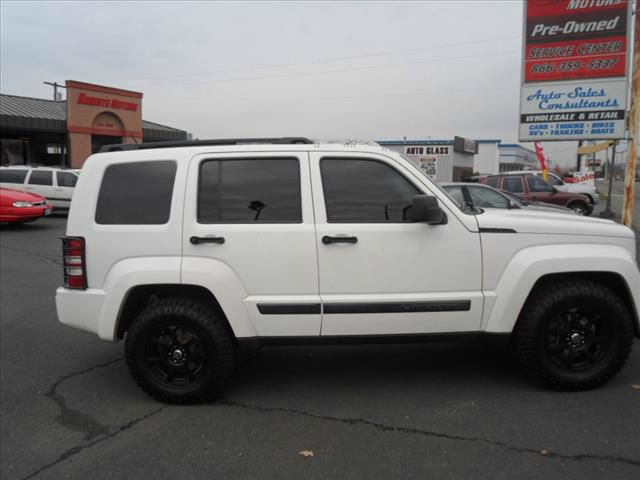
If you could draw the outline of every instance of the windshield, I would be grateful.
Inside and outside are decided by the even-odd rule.
[[[524,203],[523,199],[517,195],[513,193],[506,191],[500,191],[498,192],[506,196],[513,201],[519,205],[523,205]]]

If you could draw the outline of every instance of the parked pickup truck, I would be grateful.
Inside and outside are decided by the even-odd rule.
[[[88,159],[79,177],[63,240],[64,282],[55,295],[60,322],[92,333],[109,342],[125,338],[125,357],[130,372],[141,388],[159,400],[174,403],[204,402],[220,395],[232,373],[238,353],[268,345],[361,343],[366,342],[419,342],[437,338],[502,338],[512,343],[523,371],[538,382],[557,389],[588,389],[603,384],[619,371],[629,355],[634,334],[639,336],[640,274],[637,266],[634,232],[612,221],[536,211],[463,208],[405,157],[379,146],[317,143],[304,138],[277,138],[110,145]]]

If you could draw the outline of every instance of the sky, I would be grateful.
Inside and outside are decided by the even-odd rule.
[[[143,118],[187,130],[198,138],[301,136],[319,139],[391,140],[396,139],[451,139],[456,135],[477,139],[500,139],[506,143],[517,143],[523,4],[519,1],[456,0],[411,2],[164,2],[154,1],[108,2],[0,1],[0,92],[52,99],[52,90],[44,81],[78,80],[143,92]],[[546,152],[561,167],[575,163],[576,142],[544,142]]]

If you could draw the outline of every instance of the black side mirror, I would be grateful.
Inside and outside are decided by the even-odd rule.
[[[408,220],[415,222],[423,222],[431,225],[446,224],[447,222],[447,217],[444,211],[440,208],[436,197],[428,195],[418,195],[413,198],[411,208],[408,209]]]

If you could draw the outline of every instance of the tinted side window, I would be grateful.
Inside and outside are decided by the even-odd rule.
[[[497,188],[498,182],[498,177],[490,177],[486,179],[485,184],[495,188]]]
[[[255,158],[253,159],[229,159],[204,161],[201,165],[198,192],[198,223],[301,223],[302,219],[300,176],[299,160],[291,158]]]
[[[98,197],[95,218],[97,224],[135,224],[140,225],[165,224],[169,220],[176,169],[176,163],[172,161],[151,161],[109,165],[104,174]]]
[[[0,182],[9,183],[24,183],[28,170],[24,169],[0,169]]]
[[[527,180],[530,192],[542,193],[547,192],[553,192],[553,187],[545,182],[542,178],[530,176],[526,178]]]
[[[363,159],[331,158],[323,158],[320,163],[327,216],[328,222],[372,223],[401,222],[405,221],[406,213],[411,206],[413,197],[422,193],[402,175],[389,166],[379,161]]]
[[[76,185],[78,177],[74,174],[67,172],[56,172],[57,181],[58,187],[69,187],[73,188]]]
[[[29,179],[29,184],[40,185],[53,185],[53,175],[52,177],[53,172],[49,170],[50,171],[36,170],[32,170],[31,175]]]
[[[521,177],[506,177],[503,179],[502,188],[504,190],[515,193],[524,193],[524,186]]]

